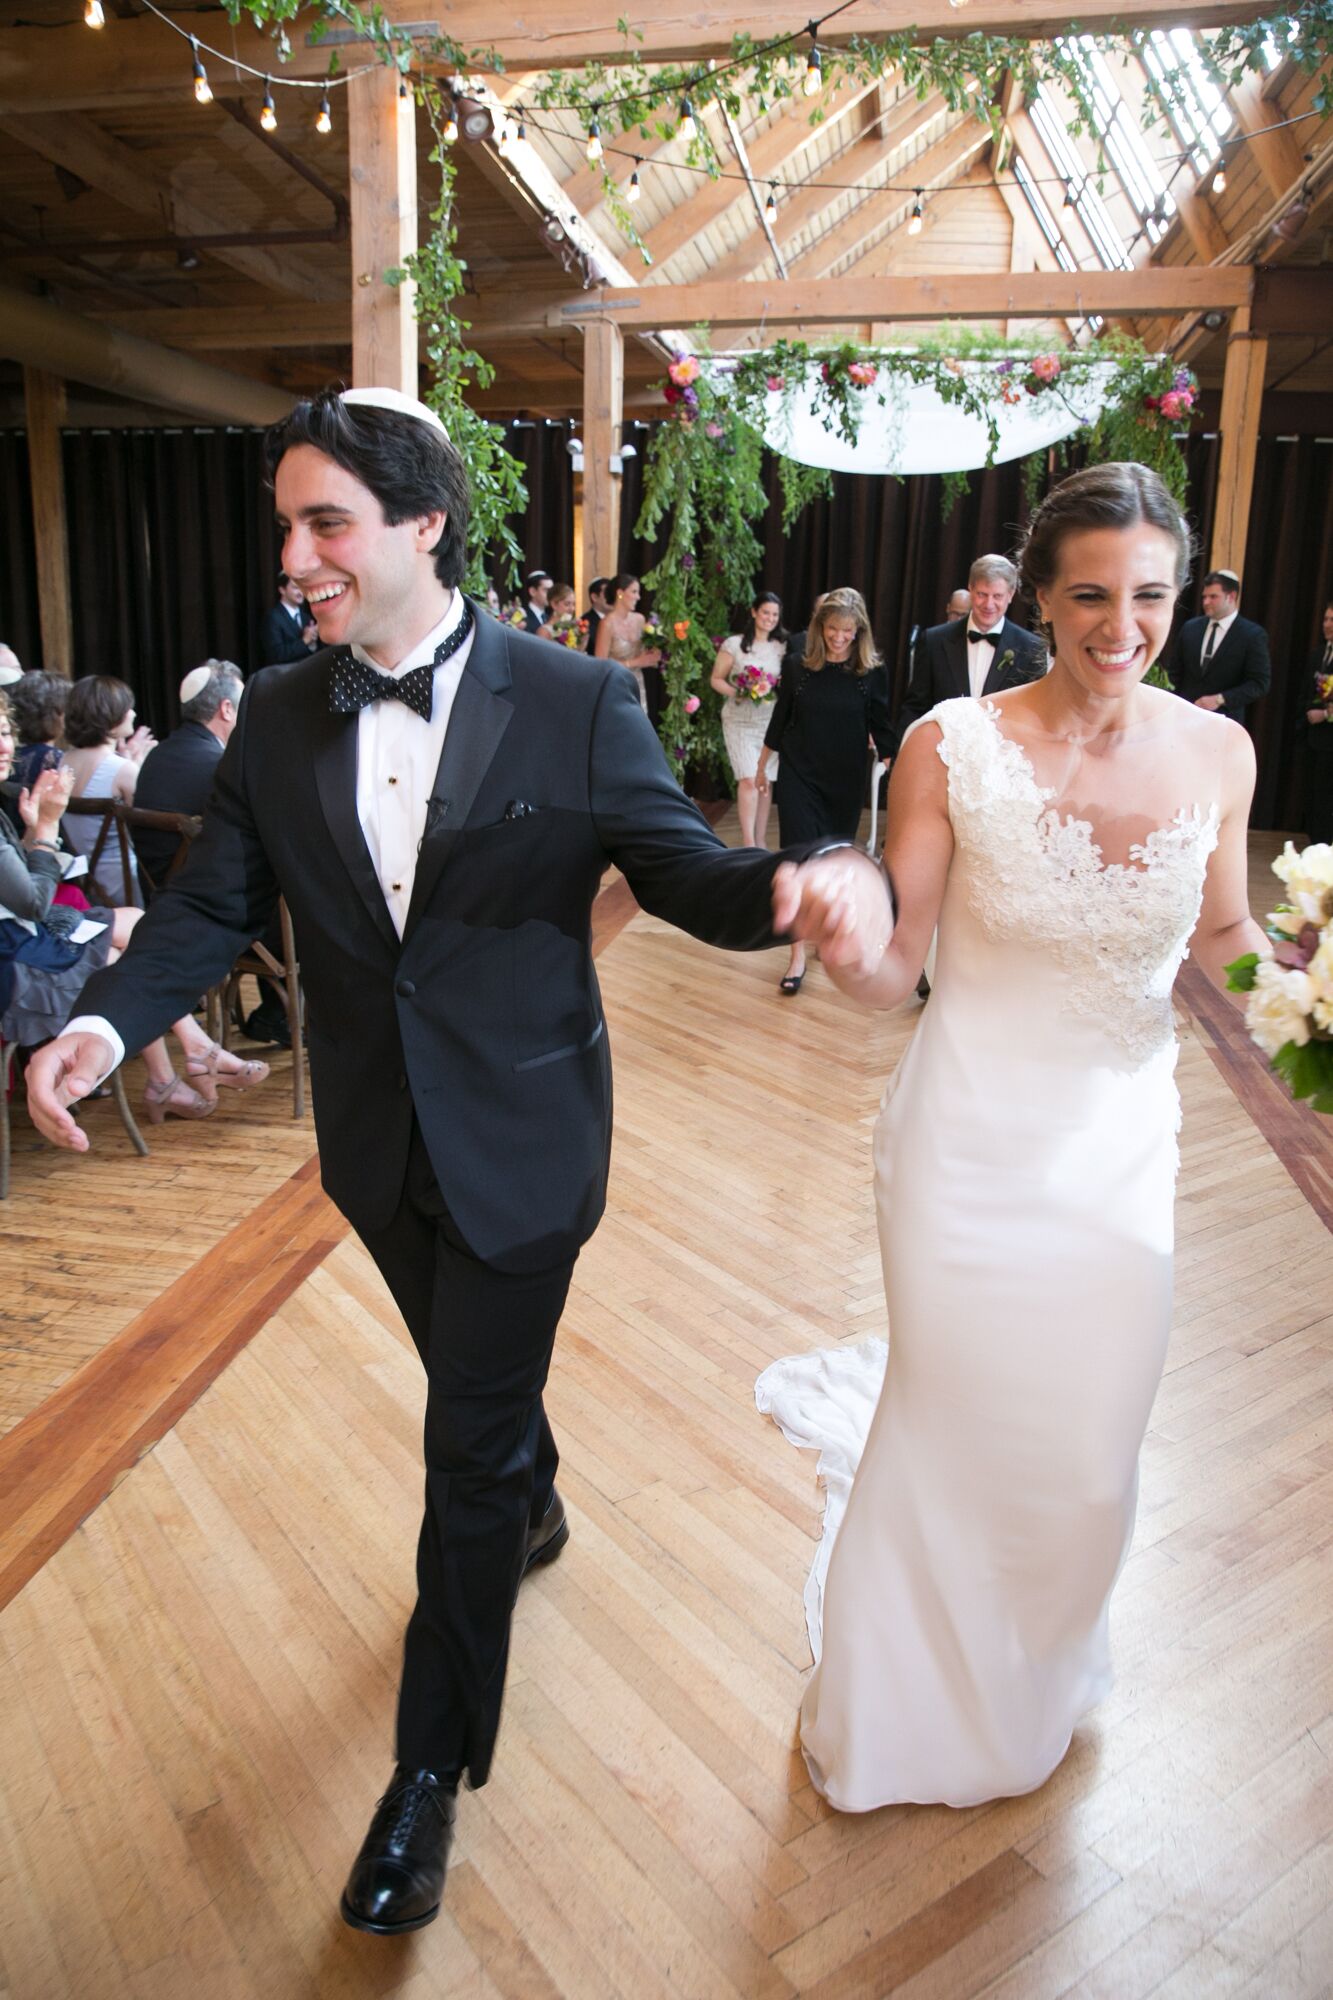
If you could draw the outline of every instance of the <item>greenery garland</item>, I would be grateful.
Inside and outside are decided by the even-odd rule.
[[[855,444],[868,405],[889,403],[896,384],[924,385],[984,423],[989,437],[985,465],[993,464],[1002,410],[1025,401],[1069,400],[1069,391],[1111,360],[1117,369],[1099,414],[1055,448],[1058,457],[1077,447],[1094,460],[1132,459],[1157,471],[1182,506],[1186,491],[1186,461],[1178,438],[1197,404],[1198,384],[1191,372],[1118,332],[1081,349],[952,326],[910,348],[813,347],[787,338],[735,358],[709,356],[703,329],[690,336],[701,352],[676,356],[662,385],[667,417],[654,431],[646,456],[644,498],[635,534],[649,540],[669,520],[667,548],[644,580],[657,611],[667,700],[659,727],[672,765],[725,770],[718,709],[707,688],[717,646],[750,596],[763,552],[755,528],[766,512],[761,433],[774,397],[807,400],[829,430]],[[775,453],[783,498],[784,533],[810,500],[831,490],[831,474]],[[1044,450],[1023,462],[1030,500],[1050,468]],[[946,517],[969,482],[966,472],[944,476],[943,503]]]

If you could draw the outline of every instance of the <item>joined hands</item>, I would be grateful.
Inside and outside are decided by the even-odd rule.
[[[776,871],[773,884],[774,930],[815,946],[825,967],[857,979],[869,979],[879,968],[894,934],[893,908],[887,881],[881,869],[859,849],[841,848],[799,864],[782,863]]]

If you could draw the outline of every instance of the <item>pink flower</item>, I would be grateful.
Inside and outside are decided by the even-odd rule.
[[[769,374],[766,379],[767,389],[771,392],[781,391],[785,386],[785,381],[783,376],[779,374]]]
[[[671,381],[681,388],[687,387],[696,380],[700,372],[700,365],[697,358],[691,354],[679,357],[669,365],[668,372]]]
[[[1061,373],[1061,361],[1055,353],[1046,353],[1034,357],[1031,366],[1031,371],[1041,383],[1052,383]]]
[[[690,695],[686,700],[684,704],[685,712],[691,715],[697,712],[701,705],[700,697],[696,695]]]
[[[1170,390],[1161,395],[1159,407],[1162,415],[1169,420],[1177,420],[1184,415],[1188,406],[1181,392]]]
[[[848,368],[849,379],[858,386],[863,387],[872,386],[877,379],[878,371],[877,365],[869,361],[857,361],[851,363]]]
[[[722,437],[724,433],[724,426],[719,423],[710,420],[705,427],[707,436],[714,439]]]

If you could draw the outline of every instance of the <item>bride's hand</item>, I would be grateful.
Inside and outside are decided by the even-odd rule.
[[[878,969],[893,935],[893,913],[887,884],[880,868],[859,851],[845,847],[800,864],[783,863],[775,873],[773,889],[774,930],[815,945],[825,965],[868,979]]]

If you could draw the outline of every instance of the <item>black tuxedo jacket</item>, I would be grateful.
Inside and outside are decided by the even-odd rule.
[[[1179,630],[1169,673],[1178,694],[1192,702],[1202,695],[1219,694],[1224,697],[1222,712],[1243,724],[1248,706],[1267,692],[1272,678],[1267,635],[1261,626],[1238,615],[1227,632],[1222,636],[1205,670],[1201,657],[1210,620],[1201,616],[1187,620]]]
[[[213,732],[198,722],[185,722],[149,753],[140,770],[133,803],[142,808],[203,816],[224,748]],[[179,845],[176,835],[138,828],[133,839],[140,863],[154,884],[164,878]]]
[[[302,625],[310,620],[308,610],[303,610],[301,620],[293,620],[288,610],[281,604],[276,604],[267,611],[261,624],[260,647],[262,664],[273,665],[304,660],[313,657],[302,638]]]
[[[725,848],[674,782],[627,671],[533,639],[481,616],[458,689],[427,816],[404,938],[397,937],[356,816],[357,718],[329,712],[329,653],[257,676],[247,685],[200,837],[187,864],[153,903],[121,961],[88,981],[78,1011],[106,1016],[135,1050],[188,1010],[265,926],[281,892],[292,912],[308,1008],[308,1039],[323,1185],[355,1227],[382,1228],[398,1205],[415,1111],[447,1208],[477,1256],[505,1271],[541,1270],[573,1256],[602,1214],[611,1135],[611,1067],[590,939],[590,907],[608,862],[621,867],[643,908],[712,943],[745,950],[771,944],[770,888],[778,855]]]
[[[969,620],[963,617],[927,629],[918,636],[913,659],[912,678],[895,724],[895,749],[911,724],[944,700],[971,694],[966,636]],[[1041,640],[1006,617],[983,689],[983,696],[1039,679],[1046,672],[1047,656]],[[1000,665],[1007,652],[1014,656],[1004,667]]]

